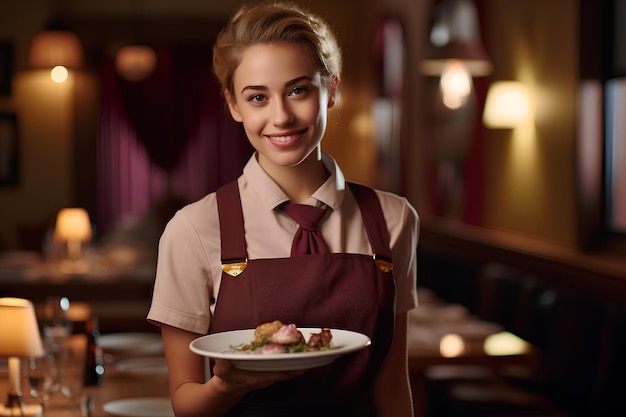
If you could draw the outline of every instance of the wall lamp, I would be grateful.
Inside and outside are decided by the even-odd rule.
[[[534,122],[534,112],[531,103],[529,88],[524,83],[517,81],[498,81],[491,84],[487,94],[483,116],[483,122],[486,127],[491,128],[500,128],[511,129],[526,124]]]

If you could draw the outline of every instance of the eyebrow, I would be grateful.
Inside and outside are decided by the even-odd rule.
[[[301,76],[296,78],[285,83],[285,86],[289,87],[299,83],[303,81],[312,81],[312,78],[308,76]],[[241,93],[242,95],[245,91],[249,90],[258,91],[264,91],[268,89],[266,86],[260,85],[249,85],[242,88]]]

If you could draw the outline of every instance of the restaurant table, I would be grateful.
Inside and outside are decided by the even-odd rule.
[[[155,260],[145,255],[139,255],[135,250],[118,248],[114,251],[110,249],[106,250],[92,251],[88,257],[76,261],[79,266],[72,269],[64,265],[73,265],[69,260],[47,259],[38,253],[25,251],[10,251],[0,252],[0,297],[17,297],[29,299],[37,306],[51,296],[67,297],[72,302],[87,302],[98,320],[102,331],[149,331],[153,326],[145,321],[152,296],[156,266]]]
[[[156,260],[127,248],[125,249],[92,251],[89,256],[77,259],[47,259],[37,252],[19,251],[0,251],[0,294],[22,296],[33,301],[43,300],[51,293],[61,293],[65,296],[84,301],[96,301],[104,299],[119,300],[145,300],[150,298],[156,269]]]
[[[427,415],[429,379],[433,370],[450,373],[475,372],[497,372],[504,369],[517,369],[531,372],[539,366],[539,353],[531,344],[509,333],[499,324],[483,320],[473,315],[462,305],[447,302],[437,297],[432,291],[423,288],[418,290],[419,306],[409,313],[408,349],[409,372],[415,407],[415,416],[420,417]],[[488,349],[492,340],[496,342],[495,350]]]
[[[162,350],[150,334],[129,333],[128,336],[135,337],[139,340],[144,337],[149,341],[149,347],[144,349],[147,345],[138,344],[134,350],[104,348],[105,370],[102,386],[84,386],[82,390],[82,398],[91,398],[92,411],[89,417],[102,417],[114,415],[106,412],[103,408],[105,404],[124,399],[141,399],[146,398],[161,401],[168,399],[168,388],[167,377]],[[88,416],[88,414],[82,413],[78,404],[74,405],[70,399],[64,396],[60,391],[51,396],[49,407],[44,417],[71,417]],[[30,395],[25,373],[26,364],[22,363],[22,380],[23,402],[30,404],[37,403],[37,400]],[[6,401],[7,385],[8,385],[6,368],[2,368],[0,375],[0,401]],[[73,349],[84,349],[86,342],[84,335],[74,335],[69,342]],[[142,367],[140,361],[153,365]],[[123,338],[123,334],[110,335]],[[135,363],[139,366],[124,366]]]

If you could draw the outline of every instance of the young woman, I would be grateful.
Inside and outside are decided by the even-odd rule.
[[[321,141],[326,129],[328,111],[336,102],[340,77],[341,53],[329,26],[316,16],[294,5],[268,3],[242,7],[220,34],[214,47],[213,65],[232,117],[241,123],[255,151],[238,179],[179,211],[168,224],[161,238],[154,294],[148,319],[161,327],[168,368],[172,404],[177,416],[301,416],[408,417],[413,415],[407,367],[407,312],[416,305],[416,248],[418,232],[418,215],[404,197],[347,182],[333,159],[321,151]],[[367,334],[373,342],[369,348],[343,356],[328,366],[306,370],[271,372],[238,370],[228,361],[216,360],[205,375],[205,359],[189,350],[189,343],[201,335],[250,327],[276,320],[302,327],[342,328]],[[313,243],[309,254],[292,253],[292,242],[300,230],[288,207],[292,203],[323,208],[318,230],[324,243]],[[227,273],[230,262],[238,262],[243,272],[234,277]]]

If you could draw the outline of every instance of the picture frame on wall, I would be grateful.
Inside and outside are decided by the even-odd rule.
[[[0,96],[7,95],[7,96],[11,94],[12,77],[13,69],[13,47],[12,43],[0,41]]]
[[[0,114],[0,186],[12,186],[18,184],[19,176],[19,143],[17,123],[17,116],[14,114]]]

